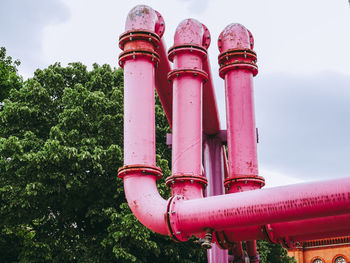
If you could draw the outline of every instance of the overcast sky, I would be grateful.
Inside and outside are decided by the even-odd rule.
[[[255,40],[255,49],[258,55],[259,73],[255,80],[256,119],[260,137],[259,150],[260,174],[265,177],[269,186],[304,181],[350,176],[350,8],[347,0],[296,0],[292,1],[270,0],[248,0],[244,1],[226,0],[175,0],[171,1],[157,0],[142,1],[92,0],[0,0],[0,46],[6,46],[8,55],[21,61],[20,73],[26,78],[31,76],[36,68],[43,68],[57,61],[65,65],[70,62],[79,61],[91,66],[94,62],[116,66],[119,50],[117,45],[119,35],[123,33],[126,16],[130,9],[138,4],[147,4],[162,14],[166,24],[165,39],[169,48],[173,43],[173,37],[176,27],[183,19],[191,17],[197,19],[208,27],[212,36],[212,41],[209,51],[223,128],[225,127],[224,102],[224,83],[217,75],[217,37],[227,24],[235,22],[243,24],[253,33]]]

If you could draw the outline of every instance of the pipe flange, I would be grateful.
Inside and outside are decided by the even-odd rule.
[[[168,52],[168,57],[169,61],[173,62],[174,56],[177,54],[185,52],[192,53],[198,55],[203,59],[206,59],[207,57],[207,52],[206,48],[203,47],[198,45],[191,44],[189,45],[177,45],[170,48]]]
[[[160,167],[142,164],[135,164],[133,165],[126,165],[118,169],[118,177],[123,179],[126,175],[131,174],[138,174],[147,176],[150,175],[154,175],[157,179],[161,178],[162,174],[162,171]]]
[[[257,61],[257,56],[255,52],[253,50],[249,49],[229,49],[224,52],[221,53],[218,58],[219,64],[221,66],[231,62],[231,59],[237,59],[237,61],[246,62],[256,63]]]
[[[218,246],[222,249],[229,249],[234,248],[236,242],[233,242],[228,239],[224,231],[216,231],[215,234],[216,239]]]
[[[191,237],[185,233],[182,233],[179,227],[178,226],[178,220],[177,216],[178,216],[176,211],[177,203],[182,202],[183,202],[184,198],[183,196],[174,196],[169,199],[168,205],[167,216],[166,215],[168,228],[169,235],[174,241],[179,242],[184,242],[186,241]]]
[[[123,68],[127,60],[135,59],[139,57],[142,57],[147,58],[153,63],[157,66],[160,60],[159,55],[155,52],[149,49],[141,49],[139,50],[131,50],[122,52],[119,56],[119,66]]]
[[[201,175],[196,176],[191,174],[176,174],[172,176],[171,176],[166,179],[166,184],[169,188],[170,186],[170,185],[174,184],[177,182],[184,182],[186,181],[192,183],[196,183],[201,184],[204,189],[206,187],[208,183],[207,178]]]
[[[160,40],[160,36],[157,34],[151,31],[144,30],[140,31],[130,30],[132,31],[127,31],[121,35],[120,34],[119,41],[119,48],[123,50],[126,43],[131,41],[140,40],[146,41],[152,43],[155,48],[158,48],[159,46]]]
[[[247,29],[249,35],[250,47],[252,50],[254,47],[254,38],[250,30]]]
[[[254,63],[245,62],[243,63],[239,61],[236,62],[233,62],[225,65],[222,67],[220,67],[219,74],[221,78],[224,78],[226,73],[229,71],[237,69],[246,69],[252,72],[254,77],[255,76],[258,74],[258,68],[256,64]]]
[[[249,183],[253,183],[257,185],[259,189],[260,188],[261,188],[265,185],[265,181],[264,177],[259,176],[255,175],[247,176],[238,175],[240,176],[235,176],[227,178],[224,181],[224,186],[225,188],[229,188],[233,185],[238,182],[242,182],[246,184]]]
[[[205,71],[197,69],[177,69],[173,70],[168,73],[168,80],[171,81],[175,78],[186,75],[191,75],[195,77],[201,78],[202,81],[205,82],[208,80],[208,75]]]
[[[210,45],[211,41],[211,36],[209,31],[207,27],[203,24],[202,25],[204,30],[203,39],[203,45],[207,50]]]
[[[162,37],[165,31],[165,22],[162,16],[158,11],[154,10],[157,15],[158,19],[158,21],[157,21],[155,30],[157,34],[160,38]]]

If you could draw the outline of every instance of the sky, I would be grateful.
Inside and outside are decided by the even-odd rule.
[[[116,68],[119,53],[118,38],[124,31],[126,15],[135,5],[146,4],[160,12],[165,20],[166,28],[164,36],[168,47],[173,46],[173,36],[177,25],[186,18],[194,18],[206,25],[211,33],[212,41],[209,52],[222,128],[225,127],[224,82],[218,76],[217,57],[219,53],[217,46],[218,35],[229,23],[241,23],[253,33],[255,41],[255,50],[258,55],[259,75],[254,79],[256,120],[260,141],[258,147],[260,174],[266,178],[267,187],[306,181],[319,180],[350,176],[350,7],[348,0],[298,0],[292,1],[262,0],[170,0],[125,1],[113,0],[0,0],[0,46],[5,46],[9,55],[22,62],[18,72],[25,78],[31,77],[36,68],[44,68],[53,63],[60,62],[65,65],[70,62],[80,61],[89,66],[96,62],[100,64],[106,63]]]

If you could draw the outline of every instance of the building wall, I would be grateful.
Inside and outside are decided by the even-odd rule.
[[[334,244],[310,246],[305,246],[298,248],[289,250],[288,252],[289,256],[294,256],[298,263],[313,263],[316,258],[322,259],[323,263],[335,263],[335,259],[339,256],[342,256],[345,260],[346,263],[350,263],[350,243],[345,244]]]

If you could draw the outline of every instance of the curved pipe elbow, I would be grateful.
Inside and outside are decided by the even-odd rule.
[[[135,173],[136,174],[131,174],[124,177],[124,185],[125,195],[129,206],[133,213],[141,223],[151,230],[160,234],[164,235],[168,235],[166,220],[167,207],[168,203],[165,199],[162,198],[158,192],[156,181],[156,177],[152,175],[147,175]]]
[[[254,40],[252,35],[250,31],[242,25],[238,23],[233,23],[227,26],[226,26],[219,36],[218,45],[220,52],[223,52],[230,49],[253,49],[254,44]]]
[[[164,34],[165,26],[164,20],[160,14],[160,13],[150,7],[146,5],[138,5],[132,8],[128,14],[125,26],[126,31],[140,30],[144,30],[151,31],[157,33],[160,37]]]
[[[210,43],[210,35],[209,31],[206,26],[199,22],[199,21],[189,18],[191,19],[186,19],[181,22],[180,23],[176,29],[176,31],[174,37],[174,46],[181,45],[190,44],[195,45],[202,46],[206,49],[209,47]]]

